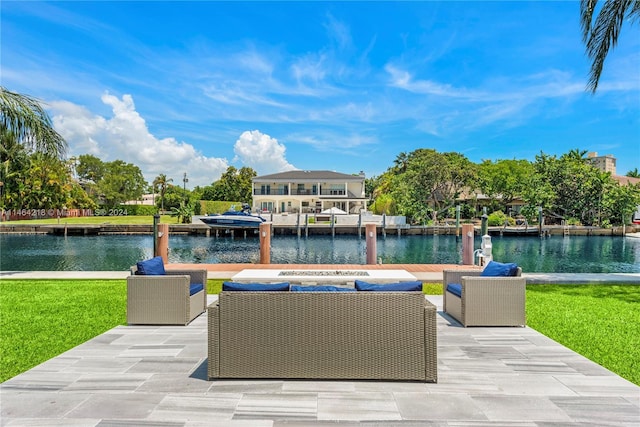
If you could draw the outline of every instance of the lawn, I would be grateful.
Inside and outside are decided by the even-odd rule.
[[[144,216],[124,215],[120,216],[66,217],[60,218],[20,220],[16,220],[5,223],[8,224],[27,224],[31,225],[46,224],[72,224],[89,225],[106,223],[120,225],[136,225],[143,224],[153,225],[153,216],[148,215]],[[177,224],[177,218],[169,215],[162,215],[160,218],[160,223],[167,224]]]
[[[117,326],[126,324],[126,280],[8,280],[2,279],[0,283],[0,383]],[[222,280],[209,280],[207,287],[208,293],[220,292]]]
[[[640,286],[628,285],[528,285],[527,290],[527,325],[532,328],[640,386]]]
[[[126,323],[126,280],[6,280],[0,281],[0,383],[62,353],[112,328]],[[527,324],[533,328],[640,386],[640,286],[626,285],[529,285],[527,289]],[[426,294],[442,295],[442,286],[437,283],[424,285],[423,290]],[[220,292],[223,280],[208,280],[207,293],[214,294]]]

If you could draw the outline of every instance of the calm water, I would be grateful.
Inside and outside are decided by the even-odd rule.
[[[16,235],[0,234],[0,271],[91,270],[126,270],[137,261],[151,257],[153,250],[153,236],[78,236]],[[492,239],[494,260],[506,262],[516,262],[527,272],[577,272],[592,273],[615,272],[640,272],[640,239],[617,237],[554,236],[549,238],[527,237],[496,237]],[[307,238],[292,236],[274,236],[271,241],[271,263],[342,264],[366,264],[365,239],[354,236],[312,236]],[[256,263],[259,259],[259,237],[237,238],[209,238],[202,236],[170,236],[170,263]],[[377,254],[384,264],[413,263],[437,264],[446,263],[461,264],[462,241],[452,236],[379,236],[377,242]],[[480,248],[480,238],[476,237],[475,247]]]

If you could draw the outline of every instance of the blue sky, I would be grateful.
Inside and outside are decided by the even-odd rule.
[[[252,166],[260,175],[291,169],[323,169],[376,176],[390,167],[398,154],[421,148],[460,152],[474,162],[511,158],[532,160],[541,152],[560,155],[575,148],[616,156],[619,175],[640,166],[640,24],[625,22],[618,46],[609,54],[597,94],[585,92],[589,65],[581,39],[578,2],[320,2],[23,2],[1,1],[1,84],[8,89],[34,96],[44,101],[57,129],[69,143],[69,156],[92,153],[105,161],[121,159],[139,166],[149,181],[163,172],[180,184],[186,171],[191,186],[211,184],[229,166]]]

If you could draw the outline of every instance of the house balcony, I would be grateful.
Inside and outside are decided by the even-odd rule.
[[[271,195],[275,196],[282,195],[288,195],[288,194],[287,190],[283,189],[272,189],[268,190],[264,189],[254,189],[253,194],[254,196],[267,195]]]
[[[321,190],[321,196],[346,196],[346,191],[343,189],[330,189],[326,190]]]
[[[291,189],[291,195],[304,196],[314,196],[318,195],[318,191],[317,190],[309,189]]]

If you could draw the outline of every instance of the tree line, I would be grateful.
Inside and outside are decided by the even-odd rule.
[[[463,218],[478,217],[478,206],[486,207],[489,212],[508,213],[517,200],[517,214],[530,221],[537,221],[540,208],[548,222],[566,221],[571,224],[607,226],[629,222],[632,214],[640,203],[640,184],[621,185],[607,172],[600,171],[587,156],[587,152],[575,149],[559,156],[542,153],[535,156],[535,161],[519,160],[485,160],[477,165],[458,152],[440,153],[435,150],[421,148],[409,153],[400,153],[384,174],[367,180],[367,192],[370,196],[370,207],[375,213],[406,216],[409,222],[416,224],[434,223],[441,219],[455,217],[455,208],[460,204]],[[640,174],[637,169],[628,172],[626,176],[640,178]]]

